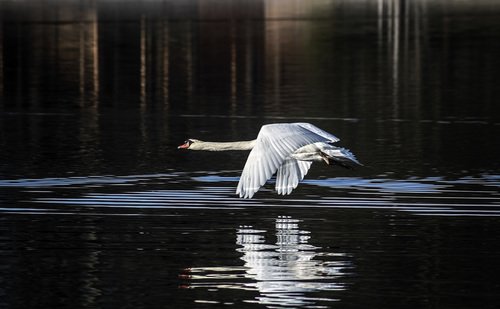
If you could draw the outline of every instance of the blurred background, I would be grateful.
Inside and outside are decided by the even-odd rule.
[[[0,173],[6,178],[42,175],[124,173],[122,169],[158,171],[177,167],[180,159],[174,147],[189,137],[217,140],[241,140],[253,138],[263,123],[309,121],[337,135],[362,158],[381,173],[390,171],[428,174],[433,169],[446,169],[445,173],[458,173],[462,170],[479,173],[498,169],[499,129],[498,52],[500,43],[496,38],[500,30],[497,20],[498,5],[493,1],[464,2],[460,1],[327,1],[281,1],[2,1],[0,86],[3,136]],[[400,169],[403,161],[411,166]]]

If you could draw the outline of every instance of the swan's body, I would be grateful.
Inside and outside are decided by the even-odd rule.
[[[323,161],[328,164],[337,165],[348,168],[355,164],[361,165],[355,157],[349,150],[330,145],[340,140],[337,137],[308,123],[284,123],[282,124],[271,124],[262,126],[256,140],[235,142],[208,142],[192,139],[187,140],[184,144],[178,147],[194,150],[219,151],[236,150],[251,150],[241,175],[236,192],[240,197],[251,198],[276,172],[276,182],[275,189],[280,194],[290,194],[307,173],[313,161]]]

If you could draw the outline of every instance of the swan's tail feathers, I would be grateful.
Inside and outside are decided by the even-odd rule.
[[[353,153],[347,149],[343,148],[338,148],[334,149],[329,149],[328,151],[321,153],[326,162],[330,165],[337,165],[347,169],[352,169],[357,166],[364,166],[357,159]]]

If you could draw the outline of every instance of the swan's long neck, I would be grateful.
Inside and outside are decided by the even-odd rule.
[[[193,150],[216,151],[220,151],[243,150],[250,150],[254,147],[256,140],[252,140],[250,141],[224,142],[212,142],[198,141],[192,144],[189,149]]]

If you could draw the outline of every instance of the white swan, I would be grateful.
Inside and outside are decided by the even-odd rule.
[[[323,161],[330,165],[337,165],[347,168],[361,164],[349,150],[330,145],[340,140],[337,137],[308,123],[280,123],[278,124],[270,124],[262,126],[256,140],[233,142],[207,142],[194,139],[189,139],[177,148],[182,149],[216,151],[241,150],[251,150],[241,175],[236,194],[244,198],[251,198],[276,172],[276,183],[275,188],[278,194],[290,194],[307,173],[313,161]]]

